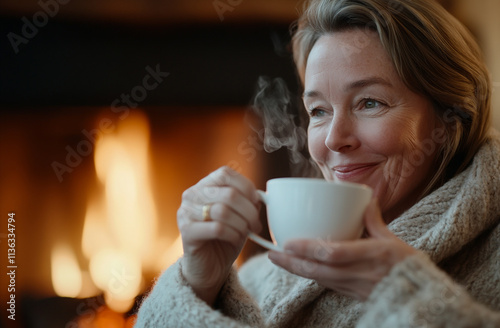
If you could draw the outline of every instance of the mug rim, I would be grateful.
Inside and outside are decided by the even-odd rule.
[[[373,190],[368,185],[364,184],[344,181],[329,181],[323,178],[317,178],[297,177],[282,177],[278,178],[269,179],[266,183],[267,186],[279,182],[286,183],[290,183],[299,181],[307,183],[323,183],[335,185],[340,185],[354,188],[358,189]]]

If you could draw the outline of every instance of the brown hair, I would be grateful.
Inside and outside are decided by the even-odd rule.
[[[381,42],[391,58],[398,74],[409,89],[427,97],[433,102],[436,114],[443,124],[447,140],[439,146],[438,167],[425,192],[429,192],[466,168],[481,145],[485,141],[490,122],[490,113],[491,89],[488,72],[484,64],[480,50],[474,39],[464,26],[435,1],[431,0],[311,0],[306,3],[305,9],[296,25],[292,40],[294,59],[300,78],[303,84],[308,56],[315,43],[321,35],[356,28],[377,31]]]

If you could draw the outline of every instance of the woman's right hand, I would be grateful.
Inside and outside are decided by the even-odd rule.
[[[228,167],[221,167],[184,192],[177,217],[178,226],[182,236],[184,255],[182,259],[182,274],[198,296],[209,304],[213,304],[230,271],[231,267],[242,249],[249,231],[259,233],[262,227],[258,216],[260,204],[256,189],[251,181]],[[203,206],[210,203],[209,220],[203,222],[203,207]]]

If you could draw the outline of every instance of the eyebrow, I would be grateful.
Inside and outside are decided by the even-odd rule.
[[[358,89],[366,87],[371,85],[378,84],[384,85],[389,87],[393,87],[393,85],[388,81],[382,78],[378,77],[371,77],[369,78],[368,78],[356,81],[353,82],[344,87],[344,91],[349,91],[353,89]],[[305,91],[302,96],[302,98],[313,98],[322,96],[321,92],[315,91]]]

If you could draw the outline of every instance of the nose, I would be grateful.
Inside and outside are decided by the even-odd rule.
[[[350,151],[354,150],[360,146],[360,142],[357,136],[356,129],[356,125],[353,118],[346,114],[336,113],[332,119],[331,123],[325,142],[326,147],[332,151],[344,153]]]

